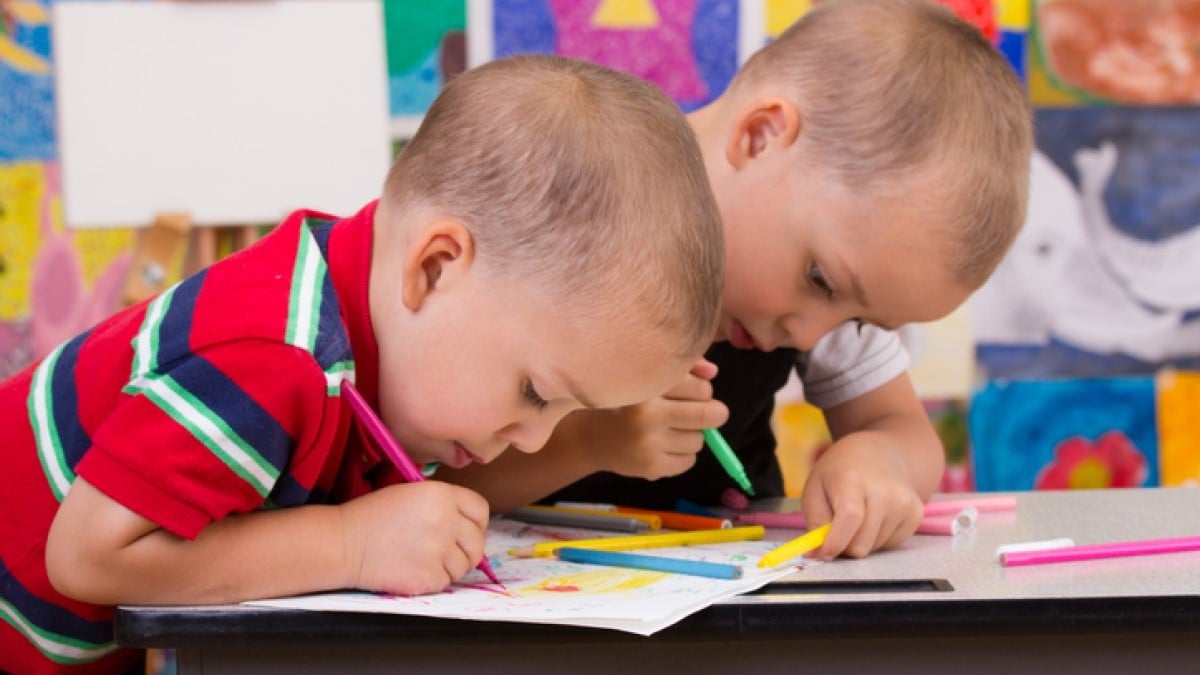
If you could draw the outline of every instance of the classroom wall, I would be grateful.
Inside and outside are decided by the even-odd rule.
[[[1200,366],[1200,178],[1200,50],[1200,0],[1129,3],[1118,0],[944,0],[986,32],[1026,83],[1035,108],[1038,144],[1029,222],[1008,259],[967,306],[944,321],[902,332],[914,356],[914,378],[946,445],[951,462],[945,489],[1017,489],[1194,483],[1200,474],[1200,388],[1195,371]],[[701,106],[721,91],[746,55],[810,8],[805,0],[383,0],[387,30],[389,89],[394,136],[409,135],[446,78],[496,55],[548,51],[595,61],[648,78],[688,110]],[[134,227],[88,231],[63,228],[56,136],[50,0],[0,0],[0,378],[16,371],[117,308],[138,232]],[[776,418],[789,488],[798,491],[812,455],[828,442],[820,415],[787,392]]]

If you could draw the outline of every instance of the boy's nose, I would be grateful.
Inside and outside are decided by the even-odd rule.
[[[804,351],[812,350],[823,336],[829,333],[844,321],[830,312],[800,315],[789,315],[782,322],[789,346]]]
[[[497,435],[515,449],[527,454],[536,452],[542,448],[548,440],[555,426],[562,416],[542,414],[533,419],[528,419],[512,424],[505,428]]]

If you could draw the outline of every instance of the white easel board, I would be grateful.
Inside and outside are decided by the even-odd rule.
[[[296,208],[312,208],[347,215],[378,195],[391,160],[384,26],[381,0],[194,0],[174,2],[94,2],[58,0],[52,4],[54,53],[64,216],[71,227],[142,226],[163,212],[185,212],[200,226],[275,222]]]

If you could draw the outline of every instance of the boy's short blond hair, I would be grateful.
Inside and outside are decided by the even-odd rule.
[[[564,294],[563,312],[629,326],[634,331],[644,328],[643,318],[685,336],[690,345],[680,355],[700,354],[713,338],[723,283],[724,248],[721,221],[696,140],[682,113],[666,95],[648,82],[593,64],[553,56],[531,55],[494,60],[452,79],[432,105],[417,133],[401,152],[387,178],[383,199],[398,211],[427,208],[461,221],[471,230],[478,256],[493,268]]]
[[[932,0],[836,0],[819,4],[745,64],[731,86],[737,88],[783,83],[796,97],[802,119],[801,144],[808,159],[848,186],[871,195],[912,201],[926,199],[930,206],[923,211],[954,228],[947,236],[957,278],[974,289],[986,280],[1012,243],[1026,216],[1032,136],[1031,113],[1018,77],[997,49],[975,28]],[[914,184],[914,176],[929,182]]]

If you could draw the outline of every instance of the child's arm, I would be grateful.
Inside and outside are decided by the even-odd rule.
[[[99,605],[221,603],[351,587],[400,594],[437,592],[470,570],[482,556],[487,514],[486,503],[476,493],[436,481],[390,486],[337,506],[312,505],[234,515],[209,524],[194,541],[178,537],[111,499],[82,478],[77,478],[59,509],[47,539],[47,568],[51,581],[62,594]]]
[[[906,374],[902,374],[880,387],[826,411],[826,418],[835,441],[815,463],[803,491],[802,507],[810,523],[819,524],[832,521],[833,525],[819,555],[829,557],[845,554],[854,557],[862,557],[877,549],[899,545],[915,531],[922,514],[922,505],[936,489],[944,469],[944,449]]]
[[[473,489],[486,497],[493,512],[502,513],[534,502],[593,473],[604,471],[652,480],[682,473],[692,467],[704,442],[700,429],[720,427],[728,417],[728,409],[713,397],[711,380],[716,374],[716,365],[702,359],[682,382],[658,399],[616,410],[581,410],[568,415],[556,428],[548,443],[536,455],[508,452],[489,464],[473,466],[457,471],[440,469],[438,477]]]

